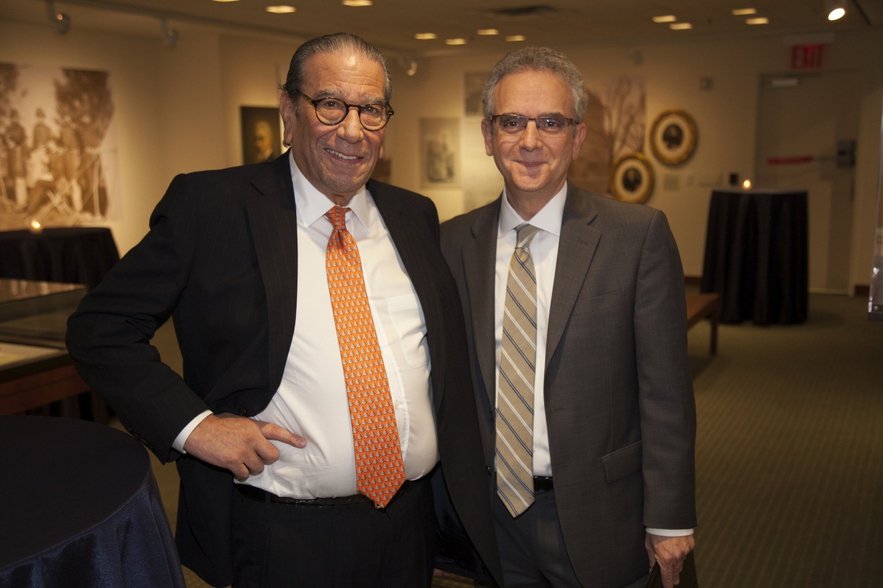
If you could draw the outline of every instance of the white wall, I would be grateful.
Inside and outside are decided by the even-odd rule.
[[[789,72],[790,49],[780,37],[760,37],[749,39],[674,43],[640,46],[599,46],[560,48],[579,67],[585,78],[603,80],[624,74],[646,77],[647,130],[658,113],[669,108],[681,108],[693,116],[698,128],[698,145],[692,158],[679,166],[670,167],[659,164],[646,148],[656,176],[656,186],[648,205],[665,211],[678,242],[686,275],[701,276],[708,206],[714,178],[726,184],[729,173],[738,173],[741,179],[753,175],[759,78],[762,73]],[[867,284],[872,261],[876,192],[877,163],[879,156],[883,63],[874,57],[883,55],[883,37],[877,32],[838,33],[835,42],[826,49],[825,60],[827,69],[860,69],[865,80],[856,172],[856,209],[851,260],[851,284]],[[393,182],[420,192],[418,119],[436,117],[463,117],[463,73],[489,70],[502,54],[479,57],[443,57],[421,60],[417,75],[411,79],[396,71],[393,103],[397,111],[387,135],[396,139],[391,153]],[[464,190],[424,190],[436,203],[443,219],[464,212]],[[476,164],[473,146],[463,145],[467,167],[479,165],[489,174],[497,173],[490,159]],[[464,119],[464,141],[479,141],[477,118]],[[664,190],[663,178],[676,175],[680,189]],[[708,77],[714,81],[711,90],[702,90],[699,79]],[[635,49],[640,49],[644,61],[637,65],[630,56]]]
[[[241,164],[239,106],[278,105],[277,83],[284,75],[297,41],[264,40],[203,31],[183,33],[177,47],[169,50],[158,40],[75,29],[62,38],[49,27],[0,22],[0,60],[14,63],[109,70],[116,107],[123,219],[110,223],[121,252],[125,252],[146,233],[148,216],[175,173]],[[678,107],[693,115],[699,129],[698,147],[690,160],[672,169],[651,160],[658,184],[648,204],[667,213],[680,248],[686,275],[700,276],[711,181],[734,172],[745,178],[753,172],[759,74],[788,71],[789,49],[778,36],[751,39],[673,43],[653,45],[562,48],[588,79],[607,79],[624,73],[646,77],[648,126],[661,110]],[[489,71],[502,54],[421,59],[417,76],[407,77],[394,63],[390,64],[394,83],[393,104],[397,112],[387,130],[386,155],[392,159],[392,182],[432,197],[444,219],[466,211],[468,190],[425,190],[420,186],[418,126],[420,118],[452,117],[462,119],[461,146],[468,162],[465,187],[494,193],[503,186],[491,159],[483,155],[477,117],[463,117],[463,73]],[[883,82],[883,35],[872,31],[839,33],[825,53],[826,69],[860,69],[864,80],[857,153],[855,222],[850,263],[852,284],[867,284],[873,253]],[[679,190],[662,189],[665,175],[678,176]],[[713,78],[712,90],[700,89],[700,77]],[[635,49],[642,51],[643,63],[636,65],[629,55]]]

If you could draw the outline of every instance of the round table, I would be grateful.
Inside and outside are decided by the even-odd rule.
[[[121,431],[96,423],[56,417],[20,416],[0,416],[0,468],[3,478],[0,491],[0,584],[3,588],[94,587],[185,587],[177,552],[146,451],[136,440]]]

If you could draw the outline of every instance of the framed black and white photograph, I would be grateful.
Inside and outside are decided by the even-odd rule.
[[[421,155],[421,185],[425,188],[459,188],[461,181],[460,158],[460,120],[455,118],[433,118],[419,120]]]
[[[650,134],[650,147],[657,160],[666,165],[677,165],[689,159],[695,151],[697,140],[697,130],[694,120],[684,111],[677,109],[670,109],[659,114],[652,124]]]
[[[55,67],[0,63],[0,229],[20,229],[34,222],[45,227],[87,224],[123,218],[119,197],[118,146],[115,127],[115,103],[111,75],[106,71],[84,70]]]
[[[642,153],[632,152],[623,155],[617,159],[612,168],[610,179],[610,194],[620,201],[635,203],[643,203],[647,201],[652,193],[654,185],[654,177],[652,168],[649,161]]]
[[[249,164],[260,163],[273,160],[282,153],[281,131],[281,121],[278,108],[272,107],[264,107],[240,106],[242,141],[243,164]]]
[[[483,116],[482,98],[484,86],[489,76],[489,72],[482,72],[478,73],[470,72],[464,73],[464,111],[466,116]]]

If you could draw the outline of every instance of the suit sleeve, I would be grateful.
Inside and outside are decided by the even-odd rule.
[[[665,529],[686,529],[696,527],[694,456],[695,434],[695,404],[687,354],[686,315],[683,272],[676,244],[664,215],[656,211],[650,222],[641,254],[637,276],[634,318],[643,453],[644,499],[644,526]]]
[[[77,370],[90,387],[109,402],[123,424],[164,462],[178,457],[171,445],[177,435],[188,422],[208,407],[169,366],[162,363],[159,352],[150,342],[157,329],[169,318],[186,286],[196,247],[199,210],[187,176],[181,175],[174,180],[151,216],[149,233],[115,266],[98,287],[88,294],[68,321],[67,346]]]

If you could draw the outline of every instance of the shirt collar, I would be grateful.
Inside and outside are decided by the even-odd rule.
[[[298,215],[305,226],[310,226],[323,217],[334,205],[332,201],[311,184],[298,167],[290,151],[291,174],[295,197],[295,202]],[[369,213],[368,192],[364,185],[360,190],[351,198],[346,207],[351,209],[356,218],[363,226],[368,227]]]
[[[529,224],[549,233],[560,236],[561,227],[567,191],[567,182],[557,193],[535,216],[530,219]],[[505,188],[504,187],[501,209],[499,231],[498,236],[503,237],[507,232],[515,230],[520,225],[525,222],[509,203]]]

